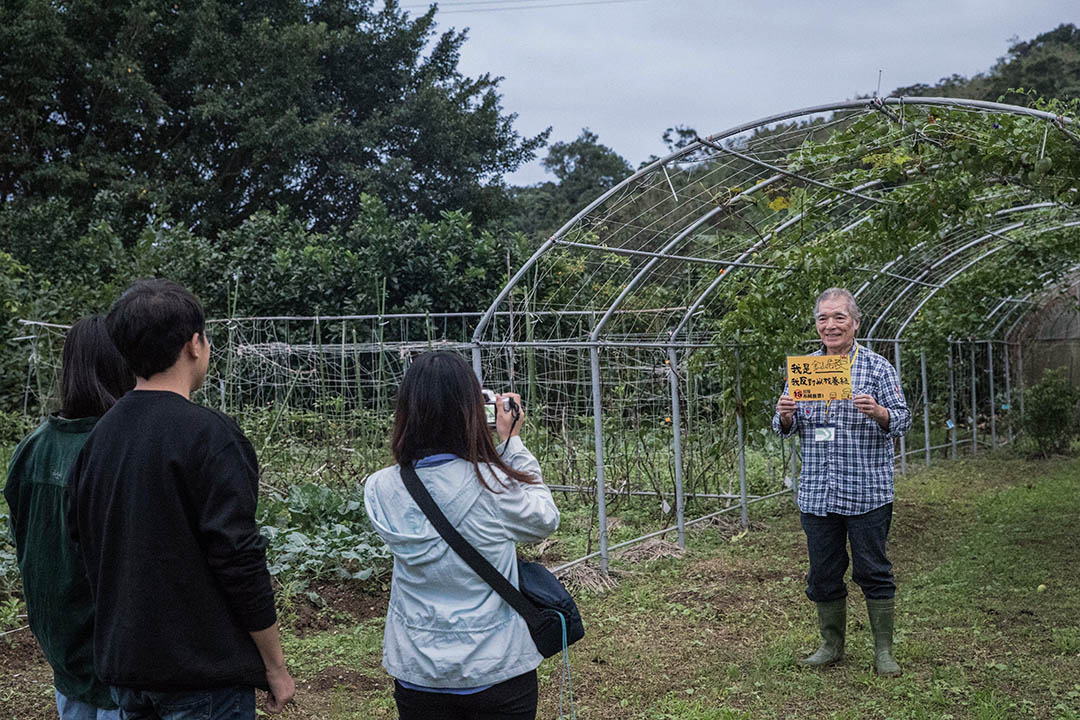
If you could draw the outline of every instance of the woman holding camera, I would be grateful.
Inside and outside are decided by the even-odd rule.
[[[482,389],[467,363],[453,352],[432,352],[414,360],[399,389],[391,445],[397,465],[376,472],[366,480],[365,503],[369,520],[395,556],[384,640],[383,667],[395,680],[395,698],[401,719],[534,719],[538,705],[536,670],[542,660],[524,620],[449,547],[410,496],[402,480],[400,466],[410,463],[451,524],[515,586],[519,586],[515,543],[541,540],[558,528],[559,514],[549,489],[542,483],[539,464],[519,438],[523,418],[518,395],[503,394],[496,401],[496,429],[502,443],[496,448],[486,421]]]

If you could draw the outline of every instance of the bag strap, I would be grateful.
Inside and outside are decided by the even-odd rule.
[[[407,464],[402,464],[399,469],[406,488],[414,500],[441,536],[462,560],[517,612],[522,616],[530,627],[540,626],[544,620],[538,609],[501,573],[486,559],[452,526],[419,478],[414,468]]]

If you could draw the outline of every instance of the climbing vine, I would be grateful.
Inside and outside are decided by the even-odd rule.
[[[864,319],[858,335],[890,339],[902,330],[907,355],[926,348],[942,350],[948,338],[984,338],[1009,310],[998,305],[1011,305],[1065,277],[1080,264],[1080,228],[1074,219],[1080,206],[1080,129],[1067,120],[1078,118],[1078,100],[1066,102],[1029,95],[1032,107],[1056,115],[1056,121],[1030,116],[938,106],[882,106],[837,127],[830,135],[808,140],[788,154],[785,169],[796,176],[768,187],[770,222],[759,229],[764,236],[781,227],[755,255],[755,261],[770,268],[735,271],[719,289],[708,321],[717,342],[741,346],[740,381],[745,415],[753,425],[767,425],[783,376],[783,357],[795,349],[815,347],[811,310],[816,295],[826,287],[841,286],[857,291],[867,282],[872,290],[859,297]],[[728,388],[722,400],[729,410],[737,409],[734,390],[734,346],[696,356],[695,361]],[[910,311],[915,297],[919,299],[918,313]],[[892,263],[904,270],[889,274]]]

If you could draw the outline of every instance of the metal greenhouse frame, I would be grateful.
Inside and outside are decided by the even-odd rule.
[[[1023,408],[1025,382],[1050,364],[1071,364],[1080,383],[1080,182],[1061,173],[1051,183],[995,177],[969,187],[952,187],[949,173],[965,162],[964,152],[1027,153],[1033,162],[1054,155],[1059,167],[1080,167],[1080,139],[1067,118],[1039,109],[946,98],[878,98],[816,106],[773,115],[702,138],[639,169],[584,208],[538,248],[483,313],[235,318],[208,321],[215,357],[200,400],[238,416],[264,433],[259,461],[274,468],[275,457],[298,462],[316,479],[350,483],[389,461],[385,442],[395,388],[414,354],[436,348],[470,354],[474,371],[486,386],[523,392],[533,420],[529,445],[541,459],[549,487],[591,503],[585,552],[556,571],[596,559],[605,572],[614,551],[672,532],[684,547],[688,528],[738,512],[744,529],[750,522],[749,506],[796,490],[798,446],[761,430],[771,417],[751,382],[762,340],[751,322],[721,331],[723,320],[754,296],[773,302],[804,341],[812,339],[804,300],[788,302],[794,287],[815,295],[824,273],[805,252],[842,245],[848,254],[834,271],[850,287],[864,313],[859,340],[892,360],[902,377],[915,426],[899,444],[898,466],[994,448],[1014,438],[1014,403]],[[915,228],[903,243],[888,244],[886,219],[912,190],[933,190],[939,185],[965,199],[967,210]],[[44,408],[55,389],[62,326],[27,322],[28,366],[25,409]],[[931,354],[919,340],[920,322],[945,308],[953,289],[975,283],[974,324],[942,341]],[[634,500],[635,508],[660,505],[649,525],[620,530],[612,543],[614,503]],[[1007,284],[994,273],[1021,264],[1030,271],[1023,282]],[[922,147],[931,163],[896,154],[903,147]],[[1046,240],[1058,242],[1054,255],[1040,250]]]
[[[504,383],[522,354],[541,349],[588,355],[595,466],[595,498],[599,547],[559,569],[598,557],[601,569],[607,571],[611,551],[672,531],[685,546],[685,528],[723,513],[739,511],[746,527],[749,505],[788,490],[752,495],[747,491],[745,418],[736,412],[739,479],[738,502],[690,520],[685,514],[682,410],[687,407],[685,373],[702,349],[729,348],[734,354],[735,405],[742,407],[741,373],[748,345],[697,330],[701,321],[723,315],[733,298],[720,292],[736,276],[746,280],[767,269],[799,277],[800,267],[784,267],[782,249],[815,243],[826,233],[850,234],[853,243],[887,205],[895,188],[932,180],[942,165],[906,169],[898,180],[875,179],[848,187],[844,167],[801,164],[797,152],[802,142],[862,121],[882,123],[895,141],[943,145],[931,135],[937,112],[967,118],[951,132],[977,147],[1006,118],[1040,125],[1042,146],[1029,149],[1041,160],[1050,140],[1080,154],[1080,138],[1070,128],[1070,120],[1052,112],[997,103],[955,99],[890,97],[836,103],[794,110],[742,124],[694,142],[641,168],[581,210],[551,237],[516,272],[477,324],[472,340],[472,361],[476,375],[490,384]],[[1000,203],[980,229],[961,222],[931,236],[880,266],[851,265],[851,287],[865,313],[859,339],[891,355],[899,372],[906,330],[943,290],[993,257],[1006,258],[1028,239],[1051,232],[1079,239],[1080,213],[1072,186],[1072,203],[1045,197],[1031,188],[1005,185],[971,189]],[[1039,339],[1024,331],[1024,322],[1062,292],[1076,291],[1080,262],[1062,271],[1042,274],[1043,281],[1020,296],[993,297],[979,336],[950,339],[947,365],[949,418],[947,442],[932,444],[927,356],[921,350],[918,388],[911,407],[921,406],[923,444],[912,451],[901,438],[898,456],[903,473],[911,456],[920,453],[928,465],[935,449],[958,455],[960,424],[969,424],[971,449],[998,446],[998,415],[1011,409],[1014,393],[1022,406],[1025,348]],[[675,523],[614,545],[608,543],[605,417],[612,387],[606,375],[611,357],[646,358],[652,384],[667,383],[674,464]],[[776,201],[766,206],[777,211],[749,219],[738,209],[758,204],[780,187],[804,189],[811,202],[795,213]],[[587,335],[578,327],[538,320],[538,314],[557,309],[593,313]],[[957,422],[958,397],[967,389],[958,372],[970,371],[969,423]],[[988,408],[989,441],[979,439],[979,402]],[[534,289],[543,282],[556,287],[549,301],[538,300]],[[507,328],[507,316],[528,329],[525,337]],[[724,220],[742,226],[743,233],[719,229]],[[1004,379],[1004,403],[994,378]],[[1005,436],[1011,441],[1014,430],[1010,421]],[[1080,240],[1070,241],[1079,257]],[[665,379],[654,371],[666,366]]]

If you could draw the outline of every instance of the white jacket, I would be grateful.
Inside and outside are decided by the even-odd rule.
[[[383,650],[383,666],[391,677],[417,685],[442,688],[467,688],[498,683],[539,667],[543,658],[536,649],[523,619],[448,546],[409,495],[396,465],[371,474],[365,482],[365,508],[374,528],[395,556]],[[455,459],[440,465],[417,469],[417,474],[449,521],[492,565],[518,587],[515,543],[540,540],[558,529],[559,514],[549,489],[543,484],[524,484],[507,478],[502,472],[481,464],[487,484],[497,492],[483,488],[472,465],[465,460]],[[507,464],[540,480],[540,464],[516,436],[499,448]]]

